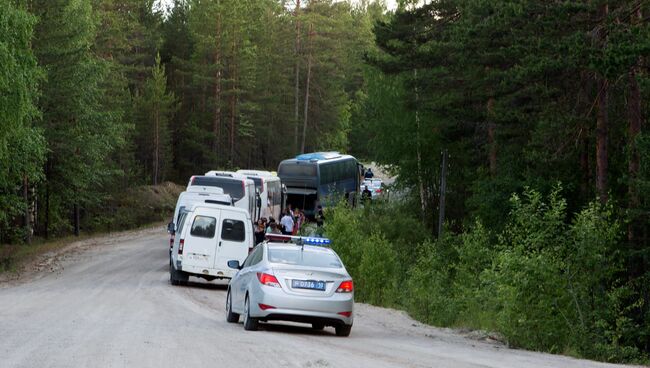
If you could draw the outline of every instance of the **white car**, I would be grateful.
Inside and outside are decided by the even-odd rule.
[[[311,324],[313,329],[320,330],[327,326],[333,326],[337,336],[349,336],[353,324],[354,292],[353,281],[337,254],[332,249],[322,246],[329,241],[323,238],[305,238],[277,235],[269,235],[273,240],[260,243],[243,263],[234,258],[227,264],[238,271],[229,283],[226,305],[227,322],[236,323],[242,314],[245,330],[256,330],[260,321],[288,321]],[[289,240],[298,241],[298,244],[284,243]]]
[[[374,199],[382,195],[383,191],[383,186],[382,188],[383,183],[381,179],[376,179],[372,178],[374,179],[366,179],[362,182],[361,187],[361,191],[365,190],[366,185],[371,192],[371,198]]]
[[[216,279],[231,278],[236,272],[228,267],[228,261],[235,260],[244,261],[253,247],[254,243],[254,236],[250,216],[246,210],[234,207],[215,204],[198,204],[181,214],[176,235],[170,257],[170,282],[175,285],[187,283],[190,275],[203,278],[209,281]]]

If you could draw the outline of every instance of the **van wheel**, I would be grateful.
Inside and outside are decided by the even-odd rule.
[[[256,331],[258,328],[258,319],[250,316],[250,304],[248,296],[247,296],[245,301],[244,318],[244,326],[245,330],[250,331]]]
[[[176,272],[177,272],[173,267],[170,260],[169,270],[170,276],[170,283],[173,285],[179,285],[179,281],[176,276]]]
[[[324,329],[325,325],[321,323],[312,323],[312,329],[318,331],[320,331]]]
[[[232,303],[230,290],[228,290],[226,304],[226,318],[227,322],[232,323],[238,323],[239,321],[239,314],[232,312]]]
[[[350,335],[351,331],[352,325],[347,325],[343,324],[335,327],[335,331],[337,336],[346,337]]]
[[[173,266],[174,265],[170,265],[170,281],[172,285],[185,285],[187,284],[189,279],[189,275],[187,273],[180,271],[176,270]]]

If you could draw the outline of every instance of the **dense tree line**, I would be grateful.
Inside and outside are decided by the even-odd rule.
[[[413,201],[407,213],[434,230],[441,201],[441,151],[449,151],[446,199],[446,231],[434,244],[420,240],[419,252],[404,254],[398,243],[409,243],[385,230],[367,230],[368,234],[388,238],[389,248],[377,249],[400,263],[418,264],[410,273],[412,290],[405,296],[413,313],[430,322],[501,330],[516,345],[552,351],[575,351],[586,356],[609,360],[647,359],[650,346],[648,330],[650,311],[650,170],[650,135],[646,124],[650,113],[650,2],[644,1],[439,0],[422,2],[405,0],[394,14],[374,26],[377,50],[368,50],[363,86],[352,110],[350,139],[352,151],[387,165],[398,177]]]
[[[619,361],[648,359],[650,331],[650,136],[646,128],[650,109],[650,2],[639,0],[604,1],[474,0],[401,1],[394,13],[369,0],[351,3],[331,0],[176,0],[164,10],[153,0],[0,0],[0,243],[30,241],[32,234],[47,236],[106,226],[113,215],[129,213],[115,204],[128,188],[171,180],[183,183],[193,174],[219,168],[275,168],[280,160],[308,150],[343,150],[384,165],[397,176],[407,203],[396,207],[334,212],[330,233],[342,241],[339,249],[363,287],[358,295],[369,302],[406,307],[414,316],[433,323],[498,329],[516,345]],[[440,204],[441,154],[449,152],[446,200],[446,233],[430,239]],[[400,291],[397,278],[383,284],[387,273],[406,276],[409,284]]]
[[[261,168],[274,170],[280,160],[301,152],[318,149],[347,149],[351,107],[363,82],[363,53],[372,46],[372,25],[385,11],[381,5],[364,3],[357,5],[329,0],[287,2],[272,0],[221,1],[177,0],[167,6],[153,0],[3,0],[0,38],[1,74],[0,193],[0,242],[28,240],[34,235],[55,235],[104,226],[117,211],[114,205],[127,188],[170,180],[182,183],[191,175],[212,169]]]

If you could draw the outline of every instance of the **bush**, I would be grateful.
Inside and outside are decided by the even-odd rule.
[[[626,254],[621,246],[622,230],[611,205],[591,204],[568,220],[566,205],[559,185],[546,198],[534,190],[526,189],[522,195],[513,195],[510,202],[511,210],[499,235],[495,236],[479,221],[459,235],[447,231],[441,239],[432,240],[409,209],[393,204],[374,204],[361,210],[354,210],[344,205],[328,210],[326,232],[355,280],[357,300],[379,305],[404,307],[415,319],[439,326],[458,326],[500,332],[514,346],[557,353],[566,353],[613,362],[647,362],[647,352],[643,350],[650,334],[647,293],[650,275],[628,280],[625,266]]]

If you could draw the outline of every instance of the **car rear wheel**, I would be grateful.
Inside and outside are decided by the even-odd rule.
[[[227,322],[232,323],[238,323],[239,321],[239,314],[232,312],[232,305],[231,294],[229,290],[227,294],[226,309],[226,315]]]
[[[324,329],[325,325],[321,323],[312,323],[312,329],[315,330],[319,331]]]
[[[248,296],[247,296],[245,301],[244,320],[244,326],[245,330],[252,331],[256,331],[258,328],[258,319],[254,318],[250,316],[250,304]]]
[[[352,325],[348,325],[342,324],[344,325],[339,325],[335,327],[335,331],[337,336],[345,337],[349,336],[351,331]]]

